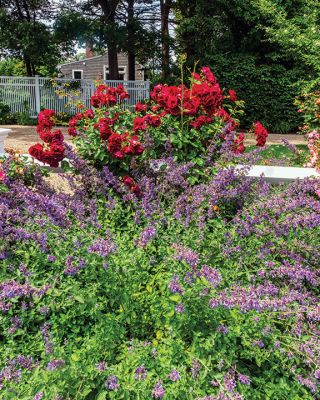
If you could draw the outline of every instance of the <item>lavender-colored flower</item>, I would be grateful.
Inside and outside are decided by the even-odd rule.
[[[8,330],[8,333],[12,334],[16,332],[21,325],[21,319],[16,316],[15,316],[11,318],[11,325]]]
[[[106,362],[104,361],[102,361],[96,364],[97,371],[98,370],[100,372],[104,372],[106,369]]]
[[[147,376],[147,370],[146,370],[144,365],[142,365],[135,370],[134,378],[137,380],[145,380]]]
[[[315,370],[314,375],[315,378],[319,380],[320,380],[320,369],[316,369],[318,370]]]
[[[234,373],[234,370],[232,369],[230,369],[229,373],[227,373],[224,377],[224,386],[227,391],[231,393],[232,393],[235,391],[236,385]]]
[[[53,255],[48,255],[48,261],[51,262],[55,262],[56,261],[56,257]]]
[[[225,334],[225,335],[228,334],[229,330],[229,329],[226,325],[222,324],[220,324],[217,328],[217,332]]]
[[[189,249],[184,247],[177,244],[173,244],[172,248],[174,248],[176,252],[175,251],[174,259],[178,260],[179,261],[185,261],[190,267],[195,268],[198,264],[199,262],[199,258],[197,253]]]
[[[295,154],[299,154],[299,150],[294,144],[290,143],[287,139],[283,138],[281,139],[283,143],[291,152]]]
[[[52,354],[53,352],[53,348],[52,335],[50,331],[51,326],[49,323],[45,323],[41,328],[41,332],[43,336],[45,346],[46,354]]]
[[[30,271],[28,269],[25,264],[21,263],[19,267],[19,271],[22,273],[24,277],[29,278],[31,275]]]
[[[254,340],[252,343],[253,346],[256,346],[260,348],[261,349],[265,347],[265,346],[262,340]]]
[[[309,378],[305,378],[300,375],[297,375],[296,377],[298,382],[302,385],[306,386],[307,387],[311,390],[312,393],[314,393],[317,391],[318,387],[318,385],[313,379]]]
[[[49,307],[45,306],[42,306],[39,311],[41,311],[39,312],[43,315],[47,315],[48,314],[50,310]]]
[[[114,375],[110,375],[105,382],[105,385],[106,389],[114,391],[118,390],[120,387],[119,383],[118,382],[118,378]]]
[[[149,242],[153,239],[156,234],[156,227],[151,225],[152,226],[147,226],[140,234],[139,238],[137,241],[137,245],[140,247],[145,248]]]
[[[217,269],[209,267],[205,265],[203,265],[200,272],[201,274],[201,276],[203,276],[213,288],[217,286],[218,286],[221,281],[221,275]]]
[[[246,375],[239,373],[238,372],[237,377],[238,381],[243,384],[248,385],[252,384],[251,383],[251,382],[250,378]]]
[[[157,399],[162,399],[164,397],[165,393],[165,391],[162,385],[162,382],[163,381],[159,380],[154,387],[152,391],[152,396]]]
[[[47,368],[49,371],[53,371],[61,367],[65,364],[65,361],[61,359],[54,359],[56,360],[52,360],[48,363]]]
[[[108,263],[103,263],[103,268],[106,270],[108,270],[110,266],[109,265]]]
[[[33,400],[41,400],[43,398],[44,394],[43,392],[39,392],[34,396]]]
[[[198,379],[199,373],[201,366],[200,362],[198,360],[194,359],[192,364],[191,371],[192,377],[196,379],[197,377]]]
[[[68,256],[66,260],[66,267],[64,271],[64,274],[72,276],[76,275],[78,272],[86,266],[86,261],[83,259],[75,260],[73,256]]]
[[[116,248],[116,245],[112,242],[110,238],[105,239],[99,238],[100,239],[96,239],[88,249],[88,252],[96,254],[102,257],[106,257],[115,252]]]
[[[174,275],[168,286],[169,290],[173,293],[178,293],[182,295],[184,294],[184,291],[179,281],[179,276],[175,275]]]
[[[175,306],[175,311],[180,314],[184,313],[185,311],[185,307],[183,303],[180,303]]]
[[[173,369],[175,370],[173,370],[168,374],[168,378],[172,381],[175,382],[181,379],[180,374],[177,370]]]

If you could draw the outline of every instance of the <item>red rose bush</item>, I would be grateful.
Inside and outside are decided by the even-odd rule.
[[[236,154],[245,152],[244,133],[237,133],[242,104],[234,90],[224,91],[209,67],[203,67],[200,74],[194,72],[190,79],[190,85],[181,84],[177,86],[157,84],[150,93],[150,101],[144,103],[138,102],[132,110],[125,110],[121,103],[129,96],[122,84],[114,88],[104,85],[98,86],[90,101],[91,108],[78,113],[69,120],[68,133],[74,142],[77,153],[100,171],[105,165],[118,176],[128,176],[133,157],[139,159],[141,163],[152,158],[158,159],[164,156],[169,148],[172,156],[179,162],[192,162],[196,165],[203,165],[203,159],[208,156],[209,149],[216,148],[210,157],[217,158],[223,143],[227,142],[231,151]],[[55,111],[45,110],[39,114],[37,131],[44,144],[38,143],[30,147],[29,152],[37,160],[56,168],[65,156],[64,137],[59,129],[53,130],[55,122]],[[257,146],[264,146],[268,133],[261,123],[257,122],[254,129],[257,140]]]

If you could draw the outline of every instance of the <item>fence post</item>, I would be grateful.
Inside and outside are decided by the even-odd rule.
[[[39,114],[41,109],[40,92],[39,76],[37,75],[35,75],[35,100],[36,110],[37,114]]]
[[[147,80],[146,83],[146,91],[147,91],[146,95],[146,99],[148,99],[149,101],[150,97],[150,80]]]

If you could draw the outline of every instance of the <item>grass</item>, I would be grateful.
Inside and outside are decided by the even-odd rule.
[[[309,151],[307,145],[300,144],[296,146],[299,151],[298,153],[292,152],[287,146],[283,145],[267,145],[265,150],[261,152],[262,159],[257,163],[260,165],[278,165],[298,167],[302,167],[307,160],[309,155]],[[256,149],[256,146],[248,146],[247,151],[251,150]]]

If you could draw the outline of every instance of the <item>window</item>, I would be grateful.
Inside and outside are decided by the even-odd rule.
[[[124,66],[119,66],[118,68],[119,80],[125,80],[127,79],[126,72],[126,67]],[[106,80],[110,80],[109,68],[108,66],[104,66],[104,79]]]
[[[72,70],[72,78],[75,79],[83,79],[83,70]]]

